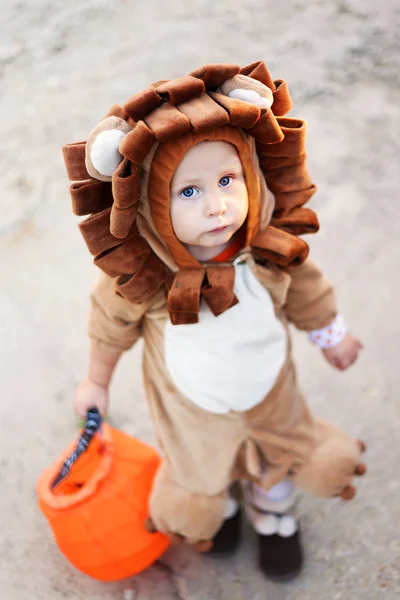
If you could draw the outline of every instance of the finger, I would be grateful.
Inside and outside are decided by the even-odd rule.
[[[360,349],[360,350],[365,348],[365,346],[361,341],[357,340],[356,341],[358,349]]]
[[[357,353],[353,352],[350,353],[344,356],[341,362],[341,366],[342,370],[344,370],[351,366],[356,360],[357,358]]]
[[[102,417],[105,417],[106,415],[106,405],[99,405],[98,408]]]
[[[353,365],[356,360],[357,356],[352,354],[347,356],[343,363],[343,368],[346,369]]]
[[[332,364],[339,370],[343,371],[346,367],[346,363],[344,358],[336,358],[332,360]]]
[[[79,417],[85,421],[86,422],[87,413],[87,409],[84,407],[80,405],[76,405],[78,406],[75,406],[75,410]]]
[[[341,360],[338,358],[334,356],[331,356],[327,357],[328,362],[334,367],[340,370],[342,368],[341,365]]]

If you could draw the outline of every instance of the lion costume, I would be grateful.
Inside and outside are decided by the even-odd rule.
[[[308,246],[298,235],[319,230],[315,212],[303,207],[315,191],[305,166],[305,122],[284,116],[292,106],[286,82],[272,80],[263,61],[241,69],[236,65],[207,65],[182,78],[155,83],[120,106],[113,106],[105,119],[92,132],[87,141],[63,147],[73,206],[76,215],[90,215],[79,227],[96,264],[104,273],[93,292],[88,335],[107,347],[128,350],[140,336],[144,339],[143,375],[150,410],[164,460],[156,478],[150,501],[150,515],[158,530],[183,537],[191,543],[212,539],[222,522],[229,488],[234,479],[249,479],[268,489],[286,476],[304,489],[319,495],[353,497],[352,478],[364,469],[359,463],[362,446],[330,422],[314,419],[299,389],[291,356],[288,323],[308,332],[327,327],[337,316],[333,288],[317,266],[307,258]],[[244,246],[228,261],[199,263],[176,238],[172,227],[169,208],[170,181],[186,150],[205,140],[226,141],[235,147],[242,165],[249,199]]]

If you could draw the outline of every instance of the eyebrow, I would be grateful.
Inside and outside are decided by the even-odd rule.
[[[190,178],[192,179],[188,179],[181,181],[183,182],[179,181],[172,186],[173,189],[180,188],[188,187],[188,186],[197,184],[201,183],[201,179]]]
[[[221,175],[226,172],[232,171],[233,172],[242,169],[243,171],[243,168],[240,163],[240,165],[239,165],[227,162],[226,165],[223,166],[220,171],[220,175]]]

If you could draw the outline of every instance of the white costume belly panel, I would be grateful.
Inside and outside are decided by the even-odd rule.
[[[178,390],[194,403],[209,412],[221,414],[231,411],[246,411],[259,404],[273,387],[284,364],[287,350],[285,329],[276,316],[270,295],[254,275],[247,264],[236,262],[235,267],[235,294],[239,300],[238,304],[216,317],[211,312],[205,302],[202,302],[198,323],[187,325],[172,325],[168,320],[165,330],[165,360],[172,379]]]

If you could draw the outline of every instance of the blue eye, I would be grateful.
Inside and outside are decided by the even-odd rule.
[[[198,195],[199,194],[199,190],[193,186],[192,186],[185,188],[181,191],[179,195],[184,198],[190,199]]]
[[[219,184],[222,187],[226,187],[230,185],[232,183],[233,179],[231,176],[225,176],[220,179]]]

